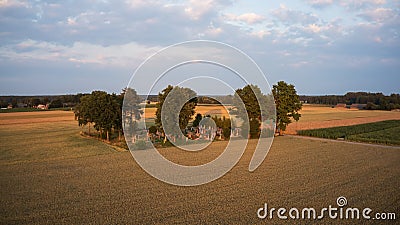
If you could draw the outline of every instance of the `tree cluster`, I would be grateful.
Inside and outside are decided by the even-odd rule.
[[[113,133],[118,133],[119,140],[121,138],[122,128],[122,112],[123,94],[119,95],[114,94],[109,94],[103,91],[93,91],[91,94],[85,95],[80,98],[80,103],[76,106],[75,111],[75,116],[80,126],[88,125],[89,129],[89,136],[90,134],[90,126],[92,125],[99,133],[100,138],[105,139],[109,141],[110,137]]]
[[[90,94],[82,95],[75,109],[75,116],[78,121],[79,126],[88,126],[89,136],[91,126],[97,130],[100,137],[109,141],[113,135],[118,133],[119,140],[121,137],[122,129],[127,128],[126,132],[133,136],[142,135],[144,129],[138,123],[142,117],[143,111],[140,104],[143,100],[134,89],[126,88],[120,95],[112,94],[102,91],[94,91]],[[291,122],[291,118],[297,121],[300,117],[298,111],[302,108],[293,85],[289,85],[282,81],[273,86],[272,94],[264,95],[258,86],[254,85],[248,85],[241,89],[237,89],[234,96],[232,96],[233,110],[238,117],[243,119],[245,126],[250,128],[243,137],[257,138],[260,136],[262,123],[268,120],[275,122],[278,130],[285,130],[286,126]],[[150,127],[146,134],[165,138],[165,131],[169,131],[173,138],[177,138],[190,129],[199,127],[200,122],[203,118],[201,114],[197,114],[190,128],[189,123],[195,113],[195,108],[197,104],[198,100],[194,91],[188,88],[168,86],[158,94],[158,103],[156,104],[155,125]],[[227,140],[230,136],[232,127],[230,118],[213,116],[213,119],[217,127],[218,135],[223,136]],[[275,104],[277,112],[275,119]],[[167,112],[162,114],[163,109]],[[269,129],[273,131],[273,127]]]

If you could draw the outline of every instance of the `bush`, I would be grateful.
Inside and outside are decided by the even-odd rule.
[[[149,127],[149,133],[154,134],[158,133],[157,132],[157,127],[153,125],[154,126]]]

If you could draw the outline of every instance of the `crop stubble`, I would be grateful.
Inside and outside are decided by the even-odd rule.
[[[128,152],[114,152],[104,143],[74,135],[79,132],[76,121],[67,122],[62,120],[16,125],[0,124],[1,152],[10,151],[10,155],[0,160],[1,218],[1,224],[26,223],[62,223],[67,224],[86,223],[157,223],[161,224],[180,223],[279,223],[283,221],[262,221],[257,218],[256,210],[266,202],[272,207],[310,207],[321,208],[336,204],[336,197],[345,196],[351,206],[362,208],[366,206],[379,211],[398,212],[400,199],[398,188],[400,184],[399,149],[386,149],[374,146],[362,146],[316,140],[298,139],[291,137],[279,137],[275,139],[269,154],[263,164],[252,174],[247,170],[255,143],[253,139],[239,163],[225,176],[211,183],[196,187],[179,187],[166,184],[155,179],[141,170]],[[163,154],[181,162],[190,162],[191,156],[172,148],[162,149]],[[365,221],[322,220],[321,223],[365,223]],[[34,155],[24,156],[16,143],[24,143],[25,150]],[[217,154],[201,155],[203,160],[212,160]],[[220,150],[224,142],[216,142],[213,147]],[[314,223],[315,221],[304,221],[288,221],[295,223]],[[46,137],[40,141],[35,140],[41,137]],[[42,143],[42,147],[36,147]]]

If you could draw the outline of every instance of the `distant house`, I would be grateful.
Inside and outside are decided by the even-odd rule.
[[[338,104],[334,107],[337,108],[346,108],[346,104]]]
[[[368,104],[352,104],[350,107],[350,109],[360,109],[358,110],[362,109],[365,109],[367,105]]]
[[[39,104],[37,107],[37,109],[47,110],[49,105],[50,104],[42,105],[44,104]]]

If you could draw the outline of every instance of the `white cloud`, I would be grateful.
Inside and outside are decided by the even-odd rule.
[[[362,10],[366,8],[375,7],[381,5],[386,4],[386,1],[384,0],[341,0],[339,4],[347,9],[352,10]]]
[[[161,5],[161,1],[153,0],[126,0],[125,3],[127,5],[131,7],[132,8],[141,8],[150,6]]]
[[[198,20],[210,14],[216,13],[223,8],[232,4],[231,3],[230,1],[218,0],[201,0],[203,1],[195,0],[189,0],[185,5],[184,11],[188,17],[189,16],[192,20]]]
[[[147,47],[133,42],[125,44],[119,45],[102,46],[83,42],[76,42],[71,46],[47,42],[28,39],[14,45],[8,45],[0,47],[0,52],[2,52],[3,58],[14,61],[18,61],[25,60],[58,62],[67,61],[83,64],[96,64],[106,66],[113,66],[132,67],[132,65],[136,65],[147,57],[161,48],[162,47]]]
[[[263,39],[263,38],[271,35],[271,32],[266,30],[258,30],[260,31],[255,31],[251,32],[251,35],[258,37],[259,39]]]
[[[306,29],[312,31],[310,32],[318,33],[323,29],[319,26],[315,24],[311,24],[307,26]]]
[[[367,10],[366,12],[359,14],[360,17],[368,21],[373,22],[382,22],[387,20],[392,19],[397,16],[396,12],[392,9],[386,8],[375,8],[377,9]]]
[[[225,14],[225,18],[231,21],[237,21],[244,22],[250,25],[263,22],[265,19],[265,17],[261,15],[254,13],[246,13],[238,15],[230,14]]]
[[[286,6],[282,4],[280,8],[276,9],[271,12],[271,15],[278,19],[279,19],[279,21],[285,24],[300,24],[305,25],[315,23],[319,21],[318,17],[312,13],[307,13],[303,12],[303,11],[290,9],[286,7]]]
[[[311,6],[320,8],[325,7],[326,7],[333,4],[335,2],[332,0],[308,0],[307,3],[309,3]]]
[[[0,7],[29,7],[30,5],[26,1],[12,0],[0,0]]]
[[[341,0],[337,1],[331,0],[306,0],[307,3],[312,6],[318,8],[322,8],[336,4],[340,4],[339,5],[344,7],[347,9],[355,10],[359,10],[364,8],[366,7],[382,5],[386,4],[386,0]]]

